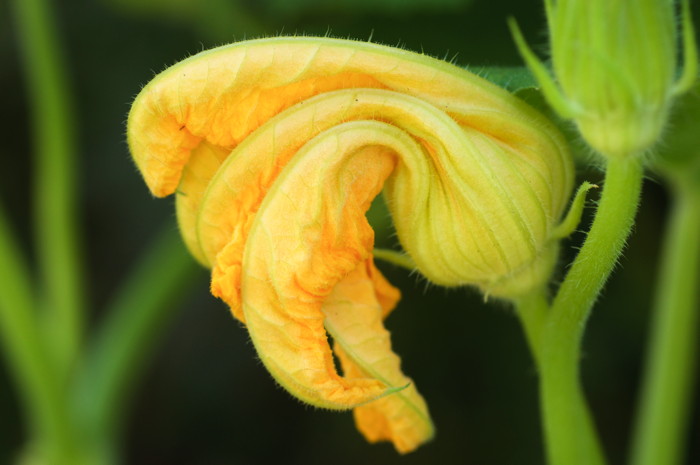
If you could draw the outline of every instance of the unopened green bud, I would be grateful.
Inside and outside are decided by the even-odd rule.
[[[623,157],[644,152],[657,142],[665,126],[673,97],[691,88],[697,73],[697,56],[687,0],[683,1],[684,70],[677,79],[677,30],[673,0],[546,0],[553,68],[557,84],[529,49],[516,26],[511,23],[517,43],[529,66],[536,75],[549,102],[563,117],[573,119],[585,140],[597,151],[608,157]]]

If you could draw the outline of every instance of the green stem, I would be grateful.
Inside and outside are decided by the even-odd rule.
[[[18,385],[18,392],[29,416],[30,428],[41,449],[39,453],[46,462],[59,465],[76,464],[77,444],[71,434],[71,427],[62,390],[58,382],[54,368],[50,359],[36,320],[34,292],[30,279],[27,265],[19,251],[18,245],[11,232],[3,210],[0,208],[0,334],[9,366]]]
[[[542,336],[541,391],[544,425],[550,465],[598,465],[606,463],[588,410],[580,381],[579,364],[582,335],[591,309],[598,295],[618,260],[632,227],[640,197],[643,172],[641,164],[635,156],[623,159],[609,159],[605,183],[595,218],[586,240],[561,286],[553,303],[549,317]]]
[[[631,461],[632,465],[677,465],[683,462],[689,417],[692,387],[695,375],[699,303],[698,284],[700,280],[700,190],[681,189],[676,192],[664,243],[657,298],[654,307],[654,320],[651,326],[651,339],[647,359],[639,412],[633,443]]]
[[[523,327],[527,342],[533,357],[539,369],[541,361],[541,339],[542,331],[547,320],[549,308],[545,289],[538,289],[537,291],[516,300],[515,303],[515,308]]]
[[[14,10],[27,80],[32,113],[36,157],[34,178],[35,226],[38,256],[45,293],[43,304],[50,313],[46,323],[55,346],[50,350],[60,364],[62,373],[66,374],[78,354],[83,322],[83,301],[78,254],[76,194],[74,121],[63,56],[49,8],[45,0],[14,0]]]
[[[107,320],[101,325],[79,377],[74,400],[91,446],[97,449],[96,455],[114,455],[113,444],[124,415],[128,412],[127,403],[135,380],[141,372],[167,324],[176,313],[172,311],[182,296],[197,279],[198,268],[183,246],[177,231],[170,227],[160,235],[137,266],[107,311]]]

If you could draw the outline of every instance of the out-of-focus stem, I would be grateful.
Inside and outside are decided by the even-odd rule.
[[[130,274],[128,279],[107,311],[107,316],[91,346],[76,387],[74,399],[89,445],[98,449],[89,453],[102,457],[99,463],[109,463],[115,459],[114,442],[117,438],[121,422],[128,411],[128,400],[135,381],[144,368],[161,336],[176,313],[177,302],[196,280],[198,267],[186,251],[176,230],[169,226],[166,231],[158,236],[141,261]],[[106,461],[104,455],[112,458]]]
[[[698,315],[700,310],[700,189],[680,186],[675,191],[672,209],[665,238],[660,272],[644,380],[631,458],[631,465],[677,465],[683,463],[683,455],[688,438],[687,434],[692,388],[694,382],[697,360]]]
[[[10,369],[18,386],[18,392],[28,414],[31,431],[41,450],[42,458],[49,463],[64,465],[77,463],[74,455],[77,445],[73,436],[66,403],[48,351],[41,334],[37,320],[34,293],[27,266],[11,233],[4,211],[0,208],[0,336]]]
[[[50,349],[65,376],[75,361],[80,344],[83,322],[83,291],[81,277],[76,206],[76,152],[74,120],[65,63],[49,6],[45,0],[14,0],[13,4],[19,42],[21,47],[31,107],[34,148],[36,154],[33,191],[37,250],[44,292],[40,303],[47,316],[46,326],[50,329],[49,338],[55,345]]]

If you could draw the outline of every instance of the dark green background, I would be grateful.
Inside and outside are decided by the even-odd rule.
[[[506,305],[483,304],[476,292],[466,289],[447,290],[431,286],[404,271],[382,266],[390,280],[402,289],[404,300],[387,323],[405,370],[426,397],[438,431],[435,440],[409,456],[399,457],[390,445],[368,445],[353,426],[351,414],[319,411],[302,405],[276,386],[257,359],[245,330],[230,315],[225,305],[208,294],[208,272],[202,269],[190,295],[174,311],[173,321],[136,391],[125,443],[125,462],[131,464],[412,464],[542,464],[535,371],[515,316]],[[100,322],[100,312],[143,249],[164,225],[175,228],[172,200],[152,199],[129,158],[124,136],[124,123],[131,99],[155,73],[185,57],[212,46],[246,38],[283,34],[330,35],[372,40],[452,59],[464,66],[521,64],[505,25],[506,16],[515,15],[531,43],[543,50],[546,40],[541,2],[530,0],[366,0],[362,1],[282,0],[126,0],[80,1],[64,0],[53,4],[65,49],[79,116],[81,220],[83,225],[93,322]],[[586,388],[612,463],[623,463],[635,399],[667,198],[660,181],[648,180],[639,219],[627,253],[596,308],[585,341],[583,368]],[[28,111],[11,8],[0,2],[0,197],[31,253],[31,149]],[[0,463],[10,463],[25,439],[16,393],[4,365],[0,362]],[[700,432],[696,421],[688,463],[700,463]],[[595,183],[602,179],[599,171],[581,169],[581,176]],[[570,256],[579,234],[566,246]],[[383,232],[385,246],[396,242]]]

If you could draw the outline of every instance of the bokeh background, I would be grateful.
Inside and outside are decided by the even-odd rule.
[[[139,382],[131,406],[124,445],[126,464],[374,464],[542,464],[536,373],[516,319],[507,305],[484,304],[481,297],[469,289],[448,290],[432,287],[404,271],[379,264],[404,295],[402,303],[388,321],[396,351],[402,356],[405,372],[414,379],[429,404],[437,430],[436,440],[412,454],[399,457],[389,444],[368,445],[355,429],[351,414],[320,411],[300,404],[275,384],[257,359],[245,329],[232,318],[224,304],[208,294],[208,273],[202,268],[186,297],[172,309],[172,323],[149,358],[146,374]],[[52,2],[67,60],[78,116],[81,219],[90,286],[87,290],[94,325],[102,319],[100,312],[148,244],[164,228],[175,228],[172,200],[154,200],[147,191],[129,157],[124,135],[126,115],[132,98],[155,73],[185,57],[210,47],[248,38],[284,34],[328,35],[371,40],[452,59],[461,66],[521,65],[504,20],[515,15],[531,44],[546,44],[542,5],[536,0],[66,0]],[[629,248],[594,313],[586,336],[583,366],[586,389],[612,463],[623,463],[637,390],[661,236],[668,200],[662,183],[651,175],[646,183],[643,204]],[[0,2],[0,197],[31,255],[31,148],[28,109],[12,12],[6,2]],[[0,360],[0,464],[11,463],[26,438],[16,392],[4,364]],[[688,464],[700,463],[700,430],[695,411]],[[597,170],[581,167],[580,176],[595,183],[603,177]],[[378,232],[379,245],[396,246],[390,230]],[[582,235],[578,234],[567,245],[569,256]]]

